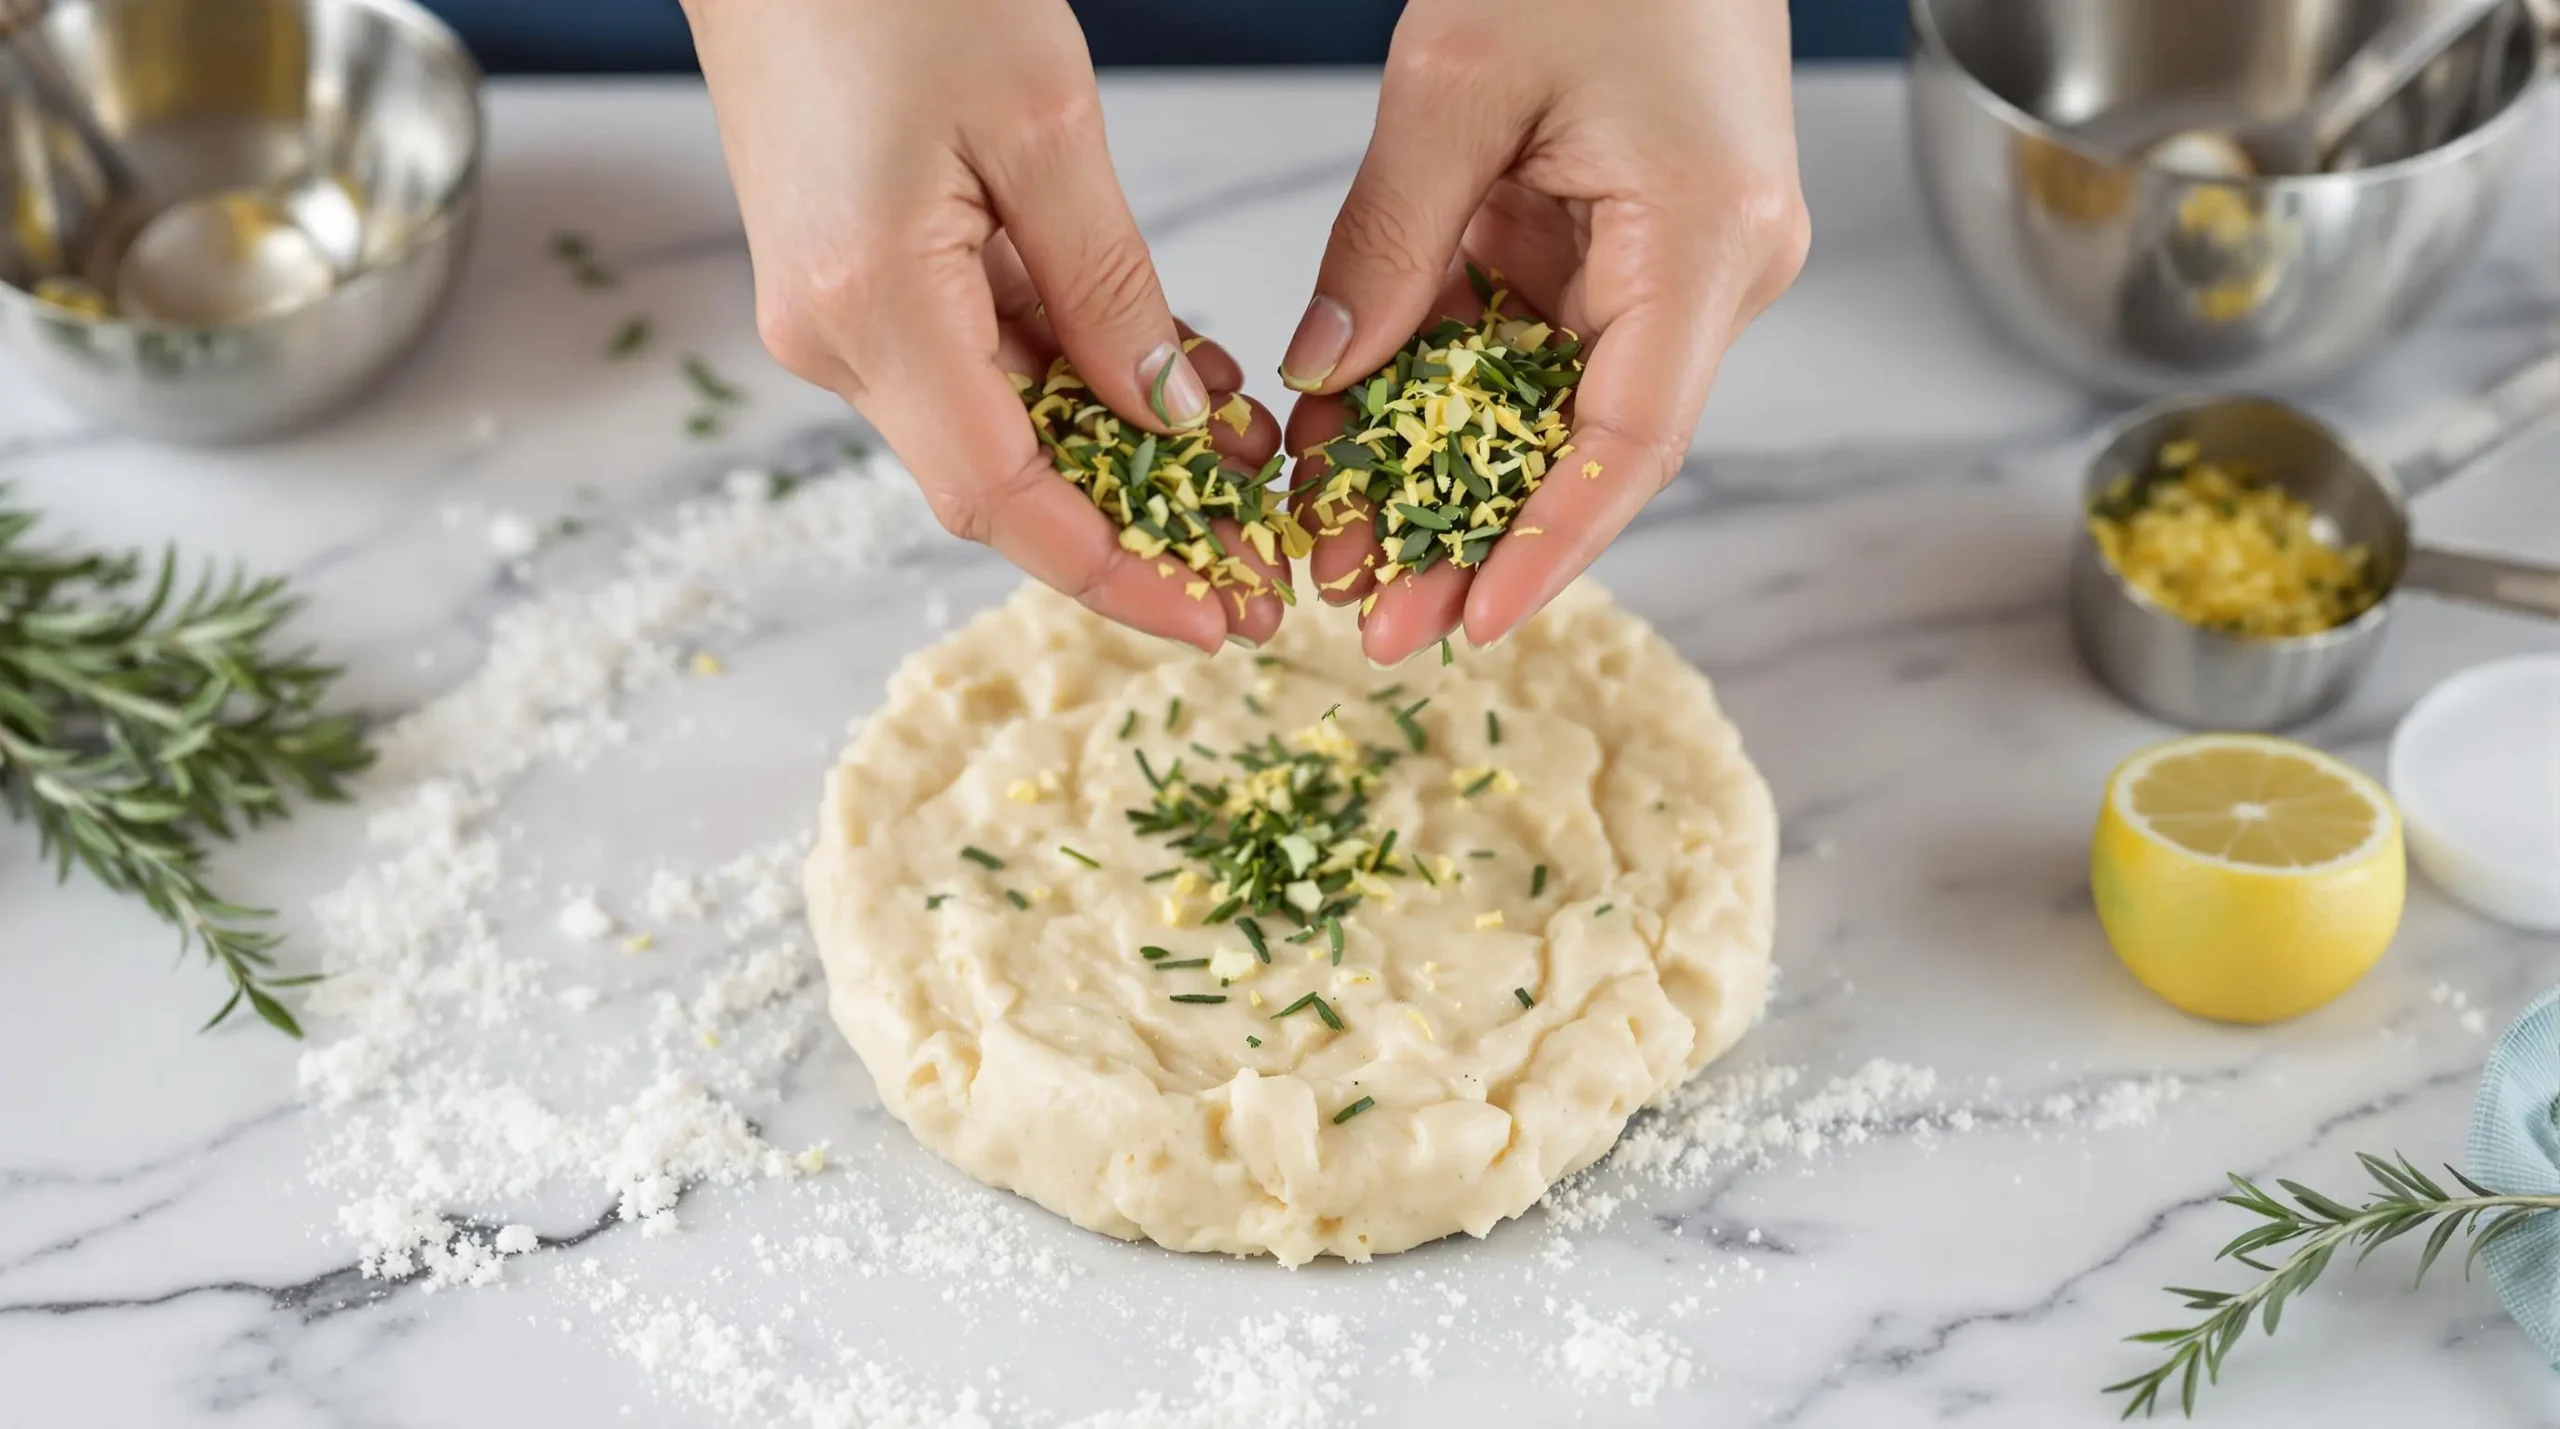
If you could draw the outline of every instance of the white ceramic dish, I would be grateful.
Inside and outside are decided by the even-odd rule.
[[[2447,680],[2423,697],[2399,723],[2387,759],[2387,783],[2401,810],[2409,851],[2422,870],[2443,892],[2486,916],[2527,930],[2560,932],[2560,655],[2536,655],[2485,664]]]

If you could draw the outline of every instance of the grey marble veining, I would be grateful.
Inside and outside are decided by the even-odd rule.
[[[321,1142],[294,1092],[293,1049],[252,1027],[191,1038],[212,989],[148,917],[76,881],[58,890],[14,829],[0,846],[0,1424],[396,1426],[707,1422],[612,1347],[575,1290],[583,1264],[751,1316],[785,1302],[947,1401],[963,1386],[1063,1418],[1191,1392],[1191,1348],[1248,1314],[1341,1315],[1363,1352],[1342,1358],[1346,1422],[2061,1426],[2111,1421],[2096,1387],[2146,1364],[2117,1337],[2177,1319],[2162,1283],[2234,1283],[2206,1262],[2238,1214],[2214,1204],[2224,1170],[2349,1186],[2355,1150],[2454,1155],[2485,1040],[2433,992],[2455,988],[2495,1026],[2560,975],[2559,944],[2482,924],[2417,884],[2398,946],[2366,982],[2315,1017],[2258,1031],[2198,1025],[2153,1002],[2111,960],[2087,910],[2086,834],[2107,769],[2161,730],[2100,695],[2071,665],[2058,607],[2076,467],[2108,413],[1986,335],[1931,252],[1902,162],[1898,79],[1853,71],[1804,79],[1799,113],[1817,243],[1806,277],[1729,358],[1687,471],[1604,561],[1599,575],[1714,678],[1781,800],[1780,997],[1732,1065],[1795,1066],[1817,1083],[1880,1056],[1938,1073],[1929,1118],[1881,1119],[1869,1141],[1672,1187],[1600,1171],[1625,1204],[1597,1227],[1564,1235],[1538,1211],[1484,1241],[1293,1273],[1106,1243],[1029,1212],[1023,1225],[1074,1277],[1017,1302],[916,1276],[760,1278],[752,1243],[805,1211],[780,1187],[692,1190],[681,1235],[643,1241],[583,1187],[520,1210],[546,1238],[498,1287],[437,1293],[357,1276],[311,1162]],[[476,663],[492,616],[530,593],[601,579],[623,540],[737,465],[805,457],[854,425],[756,354],[743,247],[701,94],[677,83],[499,85],[486,221],[457,309],[428,348],[361,410],[289,445],[212,453],[159,451],[92,428],[19,382],[0,381],[0,472],[65,535],[188,550],[293,573],[316,597],[302,630],[350,668],[349,694],[386,715],[427,700]],[[537,947],[563,881],[623,890],[655,863],[708,863],[802,826],[835,743],[941,602],[962,613],[1001,598],[1012,577],[985,555],[935,542],[859,588],[764,606],[721,649],[729,677],[632,701],[633,746],[583,773],[528,780],[512,797],[507,940]],[[1323,77],[1115,80],[1106,95],[1116,154],[1177,308],[1265,371],[1284,344],[1368,123],[1363,80]],[[2389,1250],[2367,1274],[2338,1274],[2235,1358],[2204,1422],[2237,1425],[2560,1424],[2560,1387],[2479,1286],[2442,1273],[2419,1292]],[[2560,336],[2560,102],[2543,95],[2537,144],[2480,265],[2417,334],[2312,404],[2384,447]],[[787,1063],[758,1115],[783,1144],[822,1139],[891,1213],[982,1197],[887,1122],[851,1056],[821,1026]],[[2549,627],[2412,602],[2366,689],[2310,737],[2374,768],[2397,714],[2434,681],[2485,658],[2560,645]],[[2420,504],[2429,538],[2560,560],[2560,436],[2547,435]],[[347,877],[357,816],[329,810],[227,853],[220,876],[308,940],[308,900]],[[1538,1361],[1576,1304],[1661,1332],[1695,1372],[1652,1407]],[[713,443],[688,442],[672,362],[604,363],[596,348],[634,310],[753,389],[743,420]],[[587,530],[514,574],[451,508],[577,515]],[[2099,1129],[2048,1108],[2163,1074],[2185,1089],[2147,1122]],[[603,238],[626,278],[609,300],[559,281],[542,243],[567,225]],[[1428,1382],[1395,1362],[1413,1334],[1434,1341]]]

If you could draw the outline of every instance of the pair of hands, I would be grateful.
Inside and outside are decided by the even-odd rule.
[[[686,0],[750,241],[760,333],[782,366],[854,404],[903,458],[943,524],[1111,619],[1212,652],[1225,640],[1267,641],[1283,614],[1277,598],[1199,602],[1118,545],[1110,522],[1050,466],[1006,374],[1041,374],[1061,350],[1108,406],[1158,433],[1198,425],[1244,383],[1239,364],[1214,343],[1185,346],[1112,168],[1084,37],[1062,0]],[[1499,544],[1475,571],[1446,565],[1392,583],[1362,623],[1369,658],[1390,665],[1460,629],[1480,647],[1515,629],[1582,571],[1676,472],[1726,347],[1797,275],[1809,237],[1794,164],[1785,0],[1618,0],[1598,8],[1529,0],[1411,0],[1392,40],[1372,142],[1328,242],[1312,301],[1281,366],[1298,399],[1285,424],[1287,449],[1301,453],[1341,430],[1340,391],[1379,366],[1436,314],[1475,318],[1464,262],[1503,272],[1521,304],[1585,337],[1587,368],[1573,407],[1576,459],[1600,462],[1598,479],[1547,482],[1517,518],[1545,534]],[[1256,403],[1244,432],[1213,423],[1216,447],[1236,464],[1258,469],[1285,438],[1276,418]],[[1357,569],[1375,543],[1365,522],[1320,541],[1308,561],[1320,583]],[[1365,575],[1323,598],[1340,605],[1371,594]]]

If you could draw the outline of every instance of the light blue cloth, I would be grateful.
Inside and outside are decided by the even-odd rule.
[[[2494,1044],[2484,1068],[2467,1149],[2468,1172],[2474,1180],[2501,1194],[2560,1194],[2560,989],[2553,989],[2527,1010]],[[2532,1223],[2502,1237],[2482,1254],[2481,1263],[2508,1311],[2554,1367],[2560,1369],[2560,1212],[2537,1215]],[[2460,1250],[2449,1246],[2445,1260],[2452,1262]]]

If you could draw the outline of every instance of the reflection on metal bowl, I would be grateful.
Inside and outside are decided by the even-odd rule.
[[[1931,220],[1955,270],[1998,328],[2088,386],[2114,394],[2157,395],[2204,384],[2294,389],[2332,377],[2412,321],[2470,259],[2508,172],[2527,139],[2525,97],[2545,55],[2525,0],[2513,0],[2349,139],[2356,169],[2292,178],[2194,176],[2115,157],[2141,149],[2140,139],[2285,114],[2408,0],[1912,0],[1911,139]]]
[[[223,442],[277,435],[332,413],[370,386],[421,339],[450,292],[473,221],[482,141],[478,71],[449,30],[408,0],[55,0],[37,34],[131,171],[131,191],[115,189],[83,155],[74,128],[21,93],[0,91],[0,194],[12,219],[0,232],[0,346],[74,405],[120,426],[172,441]]]

